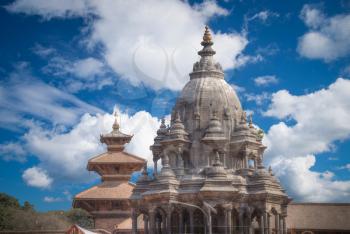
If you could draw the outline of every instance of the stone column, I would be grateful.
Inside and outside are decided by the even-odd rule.
[[[279,233],[282,234],[283,234],[283,228],[284,230],[283,222],[283,218],[280,214],[279,219],[279,223],[280,221],[279,228]]]
[[[243,234],[244,232],[244,216],[243,216],[244,214],[242,210],[240,210],[239,213],[239,234]]]
[[[167,219],[166,214],[162,213],[161,214],[161,222],[162,220],[161,225],[161,232],[162,234],[166,234],[167,233],[167,229],[166,220]]]
[[[247,230],[249,234],[253,234],[252,221],[251,216],[251,212],[248,213],[248,218],[247,219],[248,223],[247,228],[249,230]]]
[[[283,234],[287,234],[287,230],[286,221],[286,216],[284,216],[283,219]]]
[[[193,234],[194,234],[194,211],[191,207],[190,209],[188,209],[190,221],[190,233]]]
[[[276,213],[275,216],[275,230],[276,234],[280,234],[279,229],[280,231],[279,226],[279,214]]]
[[[207,219],[208,225],[208,234],[212,234],[212,220],[211,213],[210,209],[207,209],[207,217],[208,221]]]
[[[149,234],[148,225],[148,216],[144,215],[143,214],[144,226],[144,234]]]
[[[183,231],[184,228],[183,221],[183,210],[181,209],[179,213],[179,233],[184,233],[184,229]]]
[[[166,224],[167,234],[171,234],[171,209],[167,212],[166,217]]]
[[[149,213],[149,233],[151,234],[156,233],[156,227],[155,212],[154,210],[150,210]]]
[[[267,234],[271,234],[272,231],[270,230],[272,229],[271,226],[271,216],[268,212],[267,215]]]
[[[227,234],[231,234],[232,232],[232,206],[231,204],[227,204],[223,206],[223,207],[225,211],[225,233]]]
[[[157,171],[157,165],[158,159],[153,159],[154,165],[154,173],[153,171],[154,176],[157,176],[158,172]]]
[[[260,217],[260,233],[263,234],[265,233],[265,214],[267,213],[263,213]]]
[[[137,234],[137,213],[133,208],[132,213],[132,234]]]

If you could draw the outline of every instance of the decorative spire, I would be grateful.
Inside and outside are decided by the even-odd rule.
[[[249,117],[249,127],[252,128],[253,128],[252,114],[250,114]]]
[[[210,32],[208,26],[205,26],[205,31],[203,37],[203,42],[202,40],[201,44],[203,47],[203,49],[197,53],[202,57],[211,56],[212,56],[216,53],[212,48],[211,46],[213,45],[211,33]]]
[[[115,118],[113,126],[113,132],[118,132],[120,127],[119,123],[118,122],[118,115],[117,110],[115,110],[114,115]]]
[[[205,31],[203,37],[203,41],[200,43],[204,46],[209,45],[213,45],[212,38],[211,34],[210,33],[209,28],[206,24],[205,29]]]
[[[274,175],[273,174],[271,166],[269,166],[268,171],[270,175]]]
[[[110,133],[104,134],[101,135],[100,138],[101,143],[105,143],[107,145],[108,151],[116,151],[114,150],[120,151],[124,149],[124,144],[129,143],[132,137],[132,135],[125,134],[120,131],[120,126],[118,122],[118,115],[116,110],[114,113],[114,122],[112,127],[112,131]]]

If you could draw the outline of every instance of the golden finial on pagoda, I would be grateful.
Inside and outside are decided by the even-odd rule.
[[[205,29],[205,31],[203,37],[203,42],[209,43],[212,42],[212,37],[209,30],[209,28],[206,24]]]
[[[118,114],[116,109],[114,113],[115,121],[114,119],[113,129],[114,131],[118,131],[120,126],[118,122]]]

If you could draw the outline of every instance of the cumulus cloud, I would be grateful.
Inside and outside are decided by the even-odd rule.
[[[28,186],[36,187],[41,188],[49,188],[51,185],[53,181],[53,180],[47,173],[47,171],[39,167],[34,166],[25,170],[22,175],[23,180],[25,181]]]
[[[267,86],[273,84],[277,84],[279,80],[278,79],[275,75],[264,75],[266,76],[261,76],[254,78],[254,82],[256,86]]]
[[[104,48],[102,54],[107,64],[122,78],[129,81],[134,85],[144,84],[155,89],[166,88],[178,91],[186,82],[193,63],[198,59],[196,53],[200,48],[200,42],[203,32],[204,25],[208,23],[213,17],[229,15],[228,11],[220,6],[214,1],[204,1],[199,4],[190,5],[187,1],[157,1],[153,0],[141,1],[109,1],[77,0],[72,8],[66,1],[45,1],[42,6],[39,1],[23,0],[17,0],[6,7],[11,12],[33,15],[39,15],[48,20],[54,17],[66,18],[71,17],[89,17],[93,14],[93,20],[87,20],[88,36],[84,39],[89,49],[95,46]],[[226,33],[220,32],[213,32],[214,46],[217,52],[216,58],[222,65],[223,69],[233,69],[258,60],[255,56],[246,56],[241,54],[248,43],[245,33],[231,32]]]
[[[86,167],[88,159],[101,153],[106,150],[105,146],[100,143],[100,134],[106,133],[111,131],[114,120],[114,115],[105,113],[107,114],[99,114],[95,115],[85,114],[81,119],[71,130],[63,132],[52,130],[48,130],[36,125],[31,128],[24,136],[22,140],[25,144],[26,149],[38,158],[40,162],[38,167],[45,169],[49,172],[49,175],[57,181],[75,181],[76,183],[83,182],[90,182],[96,177],[86,171]],[[126,112],[121,114],[121,130],[126,133],[133,134],[132,140],[126,147],[126,151],[146,159],[152,163],[151,157],[152,155],[149,146],[153,143],[153,139],[160,124],[160,120],[152,116],[147,112],[141,111],[129,116]]]
[[[292,95],[287,90],[282,90],[272,95],[272,102],[268,109],[264,114],[267,116],[275,117],[283,121],[271,126],[265,137],[264,142],[268,147],[265,158],[265,162],[273,167],[279,177],[287,188],[289,193],[297,200],[312,201],[349,201],[350,193],[350,181],[340,181],[334,179],[331,172],[316,172],[311,169],[315,164],[317,154],[330,151],[335,148],[334,142],[346,140],[350,138],[350,124],[348,120],[350,117],[350,80],[339,78],[327,88],[319,90],[309,94],[298,96]],[[293,124],[291,124],[289,120],[293,120]]]
[[[304,5],[300,15],[301,18],[309,29],[309,31],[300,37],[297,50],[301,56],[313,59],[321,59],[327,62],[349,55],[350,51],[350,42],[348,39],[350,35],[350,14],[341,14],[331,17],[327,17],[320,9],[315,6],[309,5]]]

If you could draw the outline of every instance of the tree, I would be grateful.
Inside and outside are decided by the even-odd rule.
[[[71,209],[70,211],[66,212],[66,216],[72,224],[77,224],[82,227],[87,228],[93,228],[93,224],[94,224],[93,220],[90,214],[86,211],[82,209]]]

